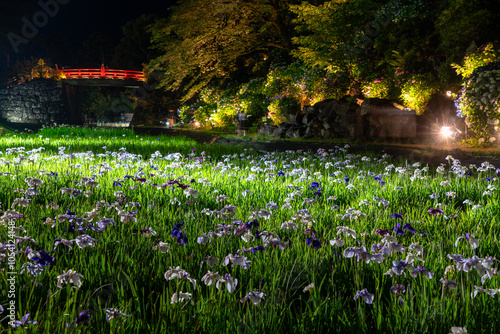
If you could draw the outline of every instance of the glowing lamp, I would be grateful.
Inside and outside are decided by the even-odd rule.
[[[447,126],[443,126],[440,131],[441,135],[445,138],[449,138],[453,136],[454,132],[452,131],[451,127]]]

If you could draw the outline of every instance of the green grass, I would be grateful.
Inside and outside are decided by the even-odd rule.
[[[34,251],[53,251],[56,238],[71,240],[84,233],[96,239],[95,247],[65,249],[61,245],[50,255],[56,259],[37,276],[25,272],[16,276],[16,320],[28,313],[38,324],[27,324],[16,332],[37,333],[162,333],[166,332],[235,333],[289,332],[294,333],[449,333],[452,326],[466,327],[471,333],[498,332],[500,324],[499,297],[480,293],[474,298],[470,297],[475,285],[498,290],[498,277],[495,273],[483,283],[476,269],[461,272],[447,254],[462,254],[465,258],[499,256],[499,222],[500,204],[495,169],[468,169],[456,174],[448,166],[442,174],[416,165],[409,166],[382,156],[354,155],[345,150],[260,153],[231,146],[202,145],[182,137],[140,137],[125,129],[56,129],[41,129],[37,134],[8,134],[0,138],[0,201],[4,226],[0,226],[1,242],[8,241],[8,221],[13,221],[22,236],[30,236],[37,242],[28,241],[17,245],[16,272],[28,263],[35,264],[25,253],[28,246]],[[365,247],[370,253],[372,245],[382,241],[377,229],[389,231],[406,250],[387,254],[382,263],[344,257],[346,247]],[[425,253],[414,263],[434,272],[432,280],[420,274],[412,278],[410,266],[400,275],[386,275],[394,261],[405,260],[413,243],[422,245]],[[200,281],[209,270],[223,275],[229,274],[239,282],[232,293]],[[260,227],[251,229],[248,243],[234,233],[235,223],[251,221],[263,209],[273,212],[268,218],[256,217]],[[239,254],[251,261],[248,268],[222,264],[226,255],[263,245],[265,250]],[[73,288],[71,283],[57,287],[57,277],[70,268],[83,275],[81,288]],[[165,280],[164,274],[178,265],[197,281],[196,290],[188,279]],[[396,212],[404,215],[401,224],[410,223],[417,232],[396,235],[393,230],[400,219],[388,217]],[[257,304],[239,301],[253,290],[265,293],[265,299]],[[173,227],[180,222],[188,244],[179,244],[171,234]],[[8,264],[3,262],[0,268],[0,289],[8,291]],[[374,295],[373,305],[354,298],[356,292],[365,288]],[[455,239],[468,233],[479,239],[476,251],[463,239],[455,247]],[[104,308],[115,308],[131,317],[118,317],[107,323]],[[357,239],[337,234],[337,226],[348,226],[357,232]],[[175,292],[191,292],[191,301],[170,303]],[[91,316],[88,324],[67,325],[88,309]],[[306,243],[311,227],[322,247],[315,249]],[[26,207],[14,203],[27,192],[37,192]],[[402,301],[389,289],[396,284],[405,284]],[[445,276],[458,284],[456,289],[444,288],[439,279]],[[268,245],[256,230],[270,232],[276,243]],[[158,241],[169,243],[170,250],[164,254],[154,248]],[[199,265],[208,256],[217,257],[220,263],[211,268],[205,263]],[[329,241],[339,237],[345,241],[344,247],[331,246]],[[199,191],[198,198],[189,197],[181,186]],[[0,301],[6,315],[10,298],[2,294]],[[280,228],[287,220],[297,223],[297,230]],[[199,245],[197,238],[212,233],[211,242]],[[8,318],[2,318],[0,330],[9,333]],[[427,211],[440,206],[445,215],[430,215]],[[114,220],[102,231],[96,230],[106,218]],[[30,177],[44,182],[38,186],[29,186]],[[149,227],[157,234],[149,237],[142,232]],[[321,195],[310,186],[319,181]],[[227,224],[227,234],[222,234],[221,224]],[[315,289],[303,291],[312,282]],[[55,221],[52,227],[46,223],[48,218]],[[63,219],[68,210],[75,214]],[[278,208],[270,209],[271,202],[275,202]],[[483,195],[489,185],[492,193]],[[8,218],[21,213],[23,218]],[[310,205],[304,199],[315,199]]]

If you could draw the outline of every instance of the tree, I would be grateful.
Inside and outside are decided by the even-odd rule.
[[[16,82],[7,82],[13,84],[20,84],[31,81],[35,79],[52,79],[58,81],[62,79],[63,75],[61,71],[54,68],[50,66],[50,62],[43,59],[37,59],[32,57],[32,58],[21,61],[17,61],[13,68],[11,72],[12,79]]]
[[[296,22],[297,36],[292,40],[299,47],[292,53],[309,66],[325,69],[332,73],[344,70],[353,71],[356,58],[367,47],[362,44],[363,27],[373,19],[370,12],[380,8],[378,3],[368,0],[334,0],[325,2],[319,5],[315,5],[305,2],[299,5],[291,6],[291,10],[297,15]]]
[[[160,55],[159,51],[151,49],[151,34],[147,31],[147,27],[154,23],[158,18],[154,15],[143,15],[132,21],[127,22],[122,28],[123,36],[120,42],[115,49],[112,61],[112,65],[117,68],[123,68],[133,70],[143,70],[143,64],[146,63]]]
[[[480,0],[456,0],[452,1],[448,1],[446,6],[436,20],[436,28],[440,35],[440,50],[447,53],[454,61],[460,60],[465,54],[468,47],[474,42],[478,46],[491,42],[498,41],[500,33],[500,6],[498,1]]]
[[[114,40],[110,35],[99,32],[94,32],[87,37],[82,43],[82,49],[80,61],[77,65],[78,66],[90,68],[97,68],[101,66],[101,64],[111,64],[112,59],[113,55],[113,48],[115,44]]]
[[[187,100],[209,84],[224,82],[237,67],[242,64],[246,65],[249,73],[260,62],[264,61],[273,49],[282,49],[288,52],[291,48],[291,18],[288,9],[289,0],[245,0],[235,1],[213,0],[182,0],[169,19],[158,20],[150,29],[154,46],[163,54],[151,62],[151,67],[165,73],[162,86],[170,90],[183,90],[185,94],[183,99]]]

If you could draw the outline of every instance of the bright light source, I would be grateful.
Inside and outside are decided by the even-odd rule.
[[[444,138],[448,138],[452,137],[454,133],[451,128],[452,127],[447,126],[443,126],[441,129],[441,134]]]
[[[449,98],[450,97],[452,96],[452,92],[451,91],[447,91],[446,94]]]

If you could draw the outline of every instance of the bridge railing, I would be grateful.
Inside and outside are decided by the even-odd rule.
[[[140,81],[145,81],[144,75],[142,71],[120,70],[101,68],[99,69],[61,69],[66,79],[90,79],[92,78],[97,79],[101,78],[110,79],[132,79]]]

